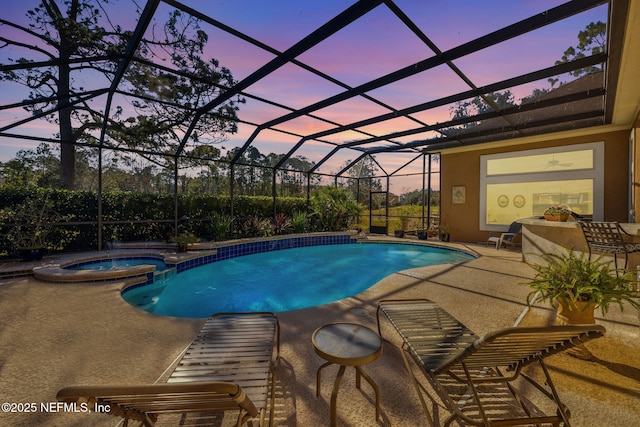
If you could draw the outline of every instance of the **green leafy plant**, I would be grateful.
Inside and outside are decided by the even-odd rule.
[[[428,237],[429,233],[429,232],[428,228],[424,227],[418,227],[416,230],[416,234],[420,240],[424,240]]]
[[[272,221],[268,219],[260,219],[258,223],[259,227],[259,236],[262,237],[268,237],[274,235],[275,230],[274,229],[274,225]]]
[[[186,251],[188,244],[196,243],[200,241],[199,237],[198,237],[190,231],[186,231],[179,234],[172,239],[178,246],[181,251]]]
[[[560,206],[551,206],[544,211],[544,214],[550,214],[548,215],[559,214],[570,214],[571,212],[570,210],[564,207]]]
[[[410,220],[410,216],[408,211],[404,209],[400,211],[400,218],[399,216],[400,222],[401,230],[406,230],[408,226]]]
[[[310,206],[319,231],[337,231],[346,230],[351,222],[358,219],[362,211],[361,207],[348,191],[342,188],[334,187],[324,187],[313,192],[310,202]]]
[[[233,222],[233,217],[227,215],[215,213],[212,218],[212,229],[214,236],[214,240],[219,241],[225,240],[228,236],[230,232],[230,228]]]
[[[3,209],[2,214],[5,222],[12,224],[8,234],[16,249],[20,250],[29,249],[45,248],[50,249],[61,249],[54,244],[50,239],[55,230],[56,223],[62,222],[65,218],[54,209],[53,201],[49,197],[50,193],[46,192],[43,199],[36,194],[31,197],[27,197],[22,203],[11,208]]]
[[[306,212],[296,211],[292,214],[291,221],[291,226],[294,233],[302,233],[306,232],[308,224],[308,218]]]
[[[590,261],[587,255],[570,250],[565,254],[546,253],[540,256],[544,262],[540,264],[530,264],[536,273],[532,281],[527,284],[533,289],[527,298],[529,304],[534,294],[539,293],[538,299],[554,304],[560,301],[569,307],[569,302],[588,302],[599,308],[605,315],[611,303],[617,303],[623,310],[623,303],[627,302],[634,307],[640,309],[640,292],[631,272],[612,269],[611,262],[604,262],[602,256]]]

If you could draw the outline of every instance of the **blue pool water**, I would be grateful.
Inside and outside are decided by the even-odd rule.
[[[156,266],[156,271],[166,270],[168,267],[161,259],[149,257],[137,257],[133,258],[113,258],[89,261],[64,267],[67,269],[76,270],[104,270],[124,268],[142,265],[152,265]]]
[[[270,311],[279,312],[311,307],[339,300],[360,293],[392,273],[406,269],[424,266],[469,261],[473,256],[462,252],[421,245],[369,243],[302,247],[247,255],[216,262],[188,270],[158,283],[129,290],[123,293],[123,298],[133,305],[155,314],[182,317],[207,317],[216,312],[227,311]]]

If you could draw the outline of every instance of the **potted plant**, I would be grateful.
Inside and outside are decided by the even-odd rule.
[[[562,206],[552,206],[544,211],[544,216],[545,220],[550,221],[565,222],[569,219],[571,212],[570,210]]]
[[[186,252],[189,244],[196,243],[200,241],[200,240],[196,235],[188,231],[186,231],[179,234],[172,239],[178,246],[178,250],[181,252]]]
[[[449,242],[450,240],[450,230],[449,226],[445,224],[441,224],[439,228],[439,230],[440,240],[444,242]]]
[[[429,232],[427,228],[421,227],[416,230],[416,233],[419,240],[427,240]]]
[[[439,234],[439,226],[435,223],[431,223],[427,231],[428,231],[428,237],[437,237]]]
[[[409,221],[409,216],[407,212],[403,210],[402,209],[399,213],[399,221],[395,222],[396,226],[396,228],[394,232],[395,237],[403,238],[404,237],[404,233],[408,225]],[[398,229],[398,225],[399,223],[399,227]]]
[[[612,303],[618,304],[623,310],[623,304],[627,303],[640,310],[640,292],[637,287],[637,283],[631,272],[618,270],[611,268],[611,262],[603,261],[603,255],[591,261],[586,254],[570,250],[563,254],[547,253],[540,256],[544,262],[540,264],[530,264],[536,273],[532,281],[527,284],[533,289],[526,299],[530,305],[534,296],[539,300],[548,302],[553,305],[557,305],[556,324],[595,324],[594,311],[598,307],[605,315]],[[591,355],[586,348],[582,347],[572,354],[578,357],[589,359]]]

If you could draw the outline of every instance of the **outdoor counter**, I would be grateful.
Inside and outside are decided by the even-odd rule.
[[[523,258],[526,262],[539,263],[540,261],[539,255],[543,253],[563,253],[565,248],[588,253],[588,248],[578,221],[561,222],[547,221],[543,219],[531,218],[519,219],[519,221],[522,225],[522,248]],[[621,227],[630,234],[635,235],[640,235],[640,223],[620,223]],[[640,262],[640,253],[634,253],[629,255],[629,262],[628,266],[629,270],[635,271]],[[618,256],[619,265],[621,268],[624,264],[624,254]]]

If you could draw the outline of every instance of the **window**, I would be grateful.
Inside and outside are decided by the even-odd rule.
[[[546,208],[550,206],[564,205],[580,215],[591,216],[595,219],[602,219],[603,213],[604,143],[592,143],[481,156],[481,174],[480,197],[481,203],[480,230],[500,230],[518,218],[541,216]]]

